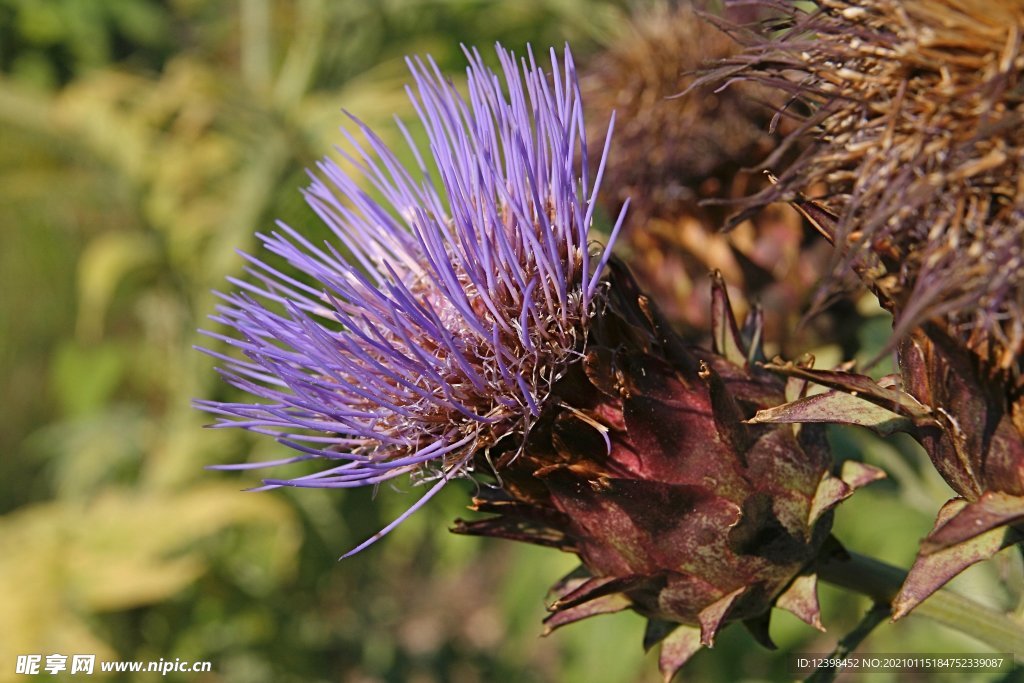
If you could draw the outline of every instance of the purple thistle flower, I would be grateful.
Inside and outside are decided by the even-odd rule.
[[[501,74],[488,70],[477,50],[467,50],[468,100],[443,76],[433,60],[407,59],[416,86],[406,90],[425,128],[431,154],[422,157],[404,126],[398,124],[418,162],[418,174],[403,167],[394,153],[366,125],[352,117],[365,142],[343,130],[355,153],[339,152],[383,199],[378,201],[331,159],[323,159],[304,194],[308,203],[333,233],[333,240],[317,245],[283,222],[271,235],[259,235],[265,247],[310,278],[299,280],[248,254],[250,281],[228,278],[240,291],[226,295],[213,320],[236,329],[237,336],[206,333],[240,350],[247,360],[205,350],[226,363],[219,371],[230,384],[257,397],[255,403],[197,402],[198,407],[219,416],[217,427],[237,427],[270,435],[301,454],[284,460],[219,467],[223,469],[263,468],[317,458],[332,461],[329,469],[291,479],[266,479],[264,488],[283,486],[342,488],[376,485],[406,474],[431,487],[402,516],[347,554],[358,552],[397,526],[452,479],[473,470],[473,455],[507,437],[524,435],[567,366],[579,356],[602,272],[626,211],[624,207],[596,264],[587,248],[597,195],[611,134],[611,123],[595,180],[589,178],[583,111],[572,56],[566,47],[563,66],[551,50],[552,77],[543,73],[530,50],[522,61],[498,45]],[[435,188],[426,162],[431,162],[442,189]]]

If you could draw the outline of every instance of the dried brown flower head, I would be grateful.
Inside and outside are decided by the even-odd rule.
[[[765,96],[763,88],[746,85],[716,93],[711,87],[685,96],[680,96],[694,80],[694,73],[704,64],[733,55],[739,47],[735,41],[698,13],[690,3],[660,3],[634,14],[606,50],[587,65],[580,81],[583,95],[594,122],[608,119],[600,113],[616,112],[615,144],[610,152],[604,181],[610,190],[604,200],[622,202],[632,197],[629,222],[635,226],[652,217],[670,219],[686,214],[721,223],[697,201],[742,196],[753,182],[760,182],[757,174],[738,174],[739,170],[766,156],[777,144],[767,130],[772,112],[759,100]],[[604,140],[591,136],[596,145]]]
[[[742,54],[725,60],[711,79],[734,78],[787,92],[810,112],[790,139],[808,145],[798,159],[779,172],[779,184],[756,197],[754,205],[824,187],[823,202],[839,216],[836,238],[845,264],[871,265],[870,278],[896,315],[901,335],[928,318],[940,320],[949,331],[1001,369],[1017,365],[1024,346],[1024,124],[1024,2],[980,0],[819,0],[810,12],[804,3],[765,2],[779,13],[765,25],[785,32],[746,36],[748,46]]]
[[[634,13],[602,53],[586,65],[580,84],[593,121],[604,121],[615,111],[617,128],[604,175],[607,191],[601,200],[613,214],[628,197],[632,202],[620,246],[627,250],[629,262],[643,288],[656,299],[667,317],[695,336],[708,327],[708,272],[719,269],[730,287],[764,300],[766,333],[784,345],[798,327],[808,293],[827,266],[829,249],[816,243],[797,215],[783,204],[767,207],[726,234],[722,229],[735,207],[732,203],[768,185],[763,173],[748,171],[775,149],[781,136],[769,131],[774,108],[785,103],[768,89],[748,83],[718,91],[714,86],[690,89],[699,71],[709,63],[734,55],[740,46],[717,26],[713,15],[698,12],[701,2],[661,2]]]

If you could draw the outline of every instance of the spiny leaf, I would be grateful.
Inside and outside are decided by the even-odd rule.
[[[913,425],[913,421],[856,395],[840,391],[834,390],[796,400],[776,407],[761,410],[747,422],[752,424],[771,423],[825,423],[854,425],[868,428],[882,436],[911,429]]]

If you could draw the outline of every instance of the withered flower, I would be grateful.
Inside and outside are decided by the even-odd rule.
[[[684,214],[711,224],[722,224],[728,208],[698,205],[701,200],[745,197],[752,183],[761,184],[760,174],[739,173],[741,169],[766,156],[777,144],[768,129],[772,114],[765,101],[772,91],[751,84],[716,92],[711,87],[680,96],[695,79],[695,72],[707,63],[734,55],[740,46],[688,1],[659,2],[635,11],[608,41],[608,47],[585,65],[580,84],[590,112],[615,112],[617,117],[616,142],[609,155],[606,173],[608,188],[600,200],[606,203],[633,201],[627,226],[641,225],[651,217],[669,220]]]
[[[1019,0],[870,0],[863,2],[820,0],[809,11],[804,3],[765,2],[777,11],[765,24],[765,34],[745,34],[749,44],[742,54],[723,60],[708,80],[736,79],[787,93],[810,111],[786,143],[805,145],[798,159],[778,170],[778,183],[751,200],[753,205],[796,197],[820,187],[821,200],[838,218],[834,236],[844,263],[869,267],[870,284],[882,290],[897,318],[897,332],[904,333],[927,319],[941,319],[951,334],[1001,369],[1017,366],[1024,347],[1024,54],[1020,51],[1024,25],[1024,3]],[[781,34],[767,32],[785,26]]]
[[[703,11],[708,3],[684,0],[639,7],[609,40],[607,48],[585,64],[581,84],[589,111],[599,114],[593,121],[617,112],[616,143],[610,151],[605,176],[608,188],[598,200],[614,212],[628,197],[633,200],[619,244],[642,287],[656,300],[666,316],[695,339],[708,330],[708,272],[719,269],[732,289],[764,302],[766,332],[773,341],[787,346],[792,338],[813,332],[798,325],[814,285],[828,267],[829,249],[811,236],[796,213],[784,205],[767,206],[727,232],[723,231],[737,201],[769,184],[762,173],[749,170],[776,148],[782,131],[770,131],[773,107],[785,104],[772,90],[747,82],[721,90],[712,85],[690,89],[698,72],[708,64],[735,54],[740,45],[717,26],[715,16]]]

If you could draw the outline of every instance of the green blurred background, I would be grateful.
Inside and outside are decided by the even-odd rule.
[[[391,114],[406,114],[404,54],[430,53],[454,76],[464,72],[459,43],[556,46],[569,40],[582,61],[616,37],[636,3],[576,0],[296,0],[0,0],[0,397],[0,681],[13,680],[17,654],[94,653],[101,659],[211,660],[214,672],[179,680],[259,682],[318,681],[586,681],[591,683],[657,680],[656,656],[641,652],[642,619],[627,613],[600,618],[540,638],[546,587],[575,566],[571,557],[544,550],[449,535],[446,526],[463,511],[472,487],[454,485],[382,543],[339,565],[336,558],[408,506],[416,492],[287,490],[244,494],[256,475],[206,472],[205,464],[281,457],[282,446],[237,432],[202,430],[208,419],[190,407],[192,397],[230,398],[208,358],[192,350],[226,275],[242,272],[235,249],[254,250],[254,234],[281,218],[302,229],[317,229],[298,192],[306,168],[339,141],[343,107],[392,136]],[[916,542],[949,492],[906,443],[884,443],[850,431],[834,433],[840,451],[887,467],[893,479],[861,494],[839,512],[838,533],[851,547],[909,567]],[[824,589],[826,636],[780,614],[772,631],[782,651],[764,651],[740,628],[726,630],[714,651],[699,654],[685,672],[688,680],[785,680],[789,651],[827,652],[868,606],[864,600]],[[876,631],[866,648],[878,652],[985,651],[964,636],[911,619]],[[1019,577],[1020,565],[1010,557],[969,572],[958,585],[997,607],[1020,599],[1000,579]],[[880,317],[863,329],[865,355],[884,344],[889,325]]]

